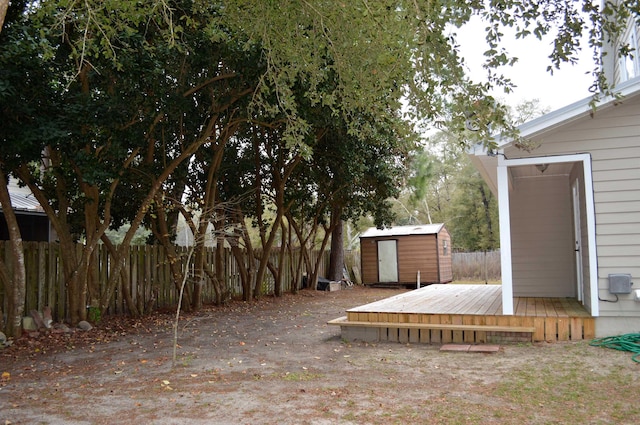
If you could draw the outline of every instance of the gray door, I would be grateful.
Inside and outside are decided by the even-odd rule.
[[[384,241],[378,241],[377,245],[378,257],[378,278],[379,282],[398,282],[398,269],[397,246],[397,240],[386,240]]]

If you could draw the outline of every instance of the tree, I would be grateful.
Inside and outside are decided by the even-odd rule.
[[[343,276],[344,258],[343,222],[364,215],[373,215],[375,224],[380,227],[391,224],[393,217],[390,213],[390,199],[397,195],[399,184],[405,173],[404,161],[413,141],[408,133],[399,133],[397,124],[380,120],[371,129],[369,138],[363,139],[349,134],[346,127],[328,127],[314,149],[314,156],[310,164],[310,169],[318,186],[317,191],[319,199],[326,205],[326,214],[329,218],[326,232],[331,235],[331,253],[328,279],[340,281]]]
[[[450,229],[454,248],[466,251],[488,251],[497,249],[499,245],[499,234],[497,201],[479,174],[471,164],[467,163],[460,171],[457,181],[457,186],[452,203],[452,209],[457,212],[451,219]]]
[[[85,318],[87,297],[92,307],[106,309],[119,281],[129,243],[163,189],[177,176],[180,165],[186,163],[199,148],[210,142],[220,113],[251,91],[245,88],[235,92],[223,88],[214,95],[209,89],[237,76],[218,60],[220,43],[211,43],[198,37],[200,26],[192,16],[182,16],[183,20],[191,22],[189,37],[183,33],[184,44],[179,48],[167,44],[164,37],[167,23],[155,16],[151,21],[159,25],[152,30],[146,25],[150,22],[133,13],[125,22],[127,31],[106,41],[119,55],[116,62],[109,52],[88,50],[95,56],[86,56],[75,49],[79,37],[86,48],[96,42],[76,30],[82,23],[100,25],[93,19],[102,19],[109,11],[101,8],[98,15],[83,15],[81,8],[65,28],[65,38],[55,38],[55,25],[47,26],[34,15],[24,14],[1,34],[8,48],[3,50],[2,60],[7,69],[1,87],[9,88],[3,93],[3,109],[9,118],[0,133],[3,140],[0,158],[31,190],[49,216],[67,255],[63,264],[69,295],[72,323]],[[105,230],[113,224],[119,227],[125,218],[132,225],[114,254],[109,285],[101,292],[90,284],[96,244],[105,238]],[[85,242],[79,255],[74,244],[81,239]],[[56,23],[57,16],[54,12],[50,18]],[[43,3],[41,11],[52,3]],[[176,284],[182,281],[176,272]]]
[[[144,22],[161,33],[168,45],[179,45],[181,36],[191,23],[190,19],[181,20],[180,16],[202,16],[206,22],[200,29],[213,41],[229,37],[239,40],[247,46],[260,46],[266,67],[252,100],[255,106],[274,114],[285,114],[286,124],[283,137],[290,143],[304,143],[304,138],[311,130],[295,102],[294,86],[302,80],[306,85],[306,97],[313,102],[328,107],[348,123],[350,131],[366,137],[369,125],[358,120],[357,115],[362,112],[369,116],[383,115],[390,109],[399,111],[401,99],[406,99],[415,118],[443,124],[442,115],[450,111],[449,123],[452,128],[462,128],[470,113],[474,114],[479,130],[476,140],[488,140],[489,126],[496,123],[506,124],[504,110],[488,94],[493,85],[510,91],[511,82],[500,75],[498,68],[517,61],[501,47],[501,26],[515,27],[517,37],[539,37],[553,32],[556,40],[550,53],[550,71],[565,62],[575,62],[581,33],[587,33],[596,64],[593,90],[595,94],[609,89],[599,66],[600,47],[605,39],[615,37],[626,17],[636,9],[633,2],[607,2],[602,6],[589,0],[575,1],[567,0],[480,2],[440,2],[404,0],[396,2],[391,6],[382,2],[300,2],[291,0],[275,2],[224,1],[224,8],[220,3],[158,0],[139,3],[114,0],[107,6],[100,2],[64,2],[52,1],[33,3],[42,16],[54,15],[58,25],[74,17],[85,35],[73,39],[72,44],[81,64],[92,55],[101,55],[118,63],[119,47],[116,42],[121,34]],[[490,47],[485,53],[489,83],[476,84],[468,78],[456,42],[456,32],[472,16],[479,16],[487,24],[485,36]],[[339,81],[327,90],[327,81]],[[120,13],[109,13],[115,7]]]
[[[25,304],[26,282],[26,275],[24,253],[22,239],[20,229],[10,200],[10,196],[7,188],[9,183],[4,170],[0,166],[0,204],[10,237],[9,244],[9,250],[11,254],[12,262],[10,271],[4,261],[0,262],[0,280],[6,289],[7,301],[7,323],[6,330],[9,337],[20,337],[22,333],[22,319],[24,312]],[[0,329],[4,328],[2,321],[2,311],[0,308]]]

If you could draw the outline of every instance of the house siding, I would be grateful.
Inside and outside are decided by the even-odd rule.
[[[596,216],[596,242],[598,258],[598,286],[600,299],[615,300],[608,292],[608,274],[613,273],[630,273],[638,290],[640,281],[640,94],[632,98],[624,99],[622,103],[602,111],[597,111],[593,118],[585,118],[539,139],[541,146],[530,154],[509,147],[505,152],[508,158],[582,153],[589,152],[592,158],[593,191]],[[618,302],[610,302],[600,301],[600,316],[640,316],[640,303],[633,301],[633,295],[618,295]]]

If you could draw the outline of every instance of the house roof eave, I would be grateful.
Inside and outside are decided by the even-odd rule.
[[[548,132],[577,120],[594,114],[617,105],[624,102],[624,98],[640,95],[640,76],[617,85],[613,90],[618,96],[607,96],[599,99],[592,108],[593,97],[588,97],[534,119],[523,124],[518,127],[521,137],[528,138],[534,137]],[[502,149],[510,146],[514,139],[506,138],[502,139],[496,135],[497,146]]]
[[[527,122],[518,127],[521,137],[530,138],[543,135],[568,124],[592,115],[594,110],[591,105],[592,96],[581,100]],[[491,152],[481,143],[468,148],[467,154],[493,193],[497,196],[497,171],[498,161],[495,152]],[[640,77],[636,77],[617,86],[614,91],[621,97],[608,96],[601,99],[596,103],[595,108],[596,113],[600,112],[624,102],[625,98],[640,96]],[[505,148],[510,147],[514,140],[510,138],[504,138],[499,134],[494,136],[498,154],[502,154]]]

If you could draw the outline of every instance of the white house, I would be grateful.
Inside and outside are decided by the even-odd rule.
[[[631,24],[620,40],[629,44],[634,51],[633,58],[618,58],[615,45],[606,47],[604,70],[608,79],[623,97],[602,99],[593,111],[590,105],[591,98],[572,104],[520,126],[521,136],[532,141],[536,148],[530,151],[519,149],[513,139],[498,139],[498,151],[488,152],[483,146],[476,146],[470,153],[472,161],[499,200],[501,244],[503,314],[513,314],[514,297],[569,297],[578,299],[596,320],[596,337],[640,331],[640,52],[638,48],[638,24],[631,20]]]

